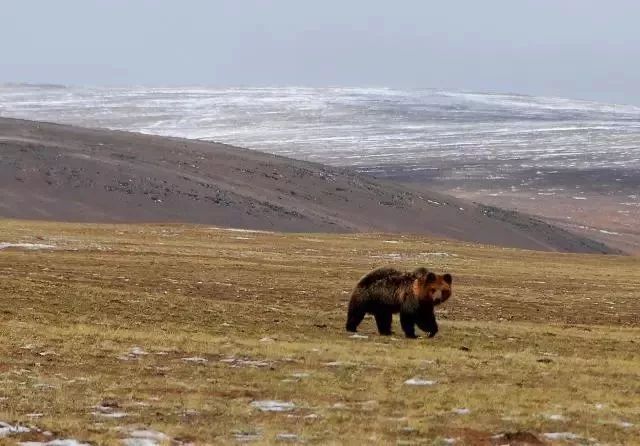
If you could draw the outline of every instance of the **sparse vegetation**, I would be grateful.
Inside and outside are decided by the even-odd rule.
[[[0,249],[0,421],[39,428],[53,434],[50,438],[71,438],[95,444],[116,445],[135,427],[166,433],[170,442],[217,444],[254,440],[257,444],[296,441],[312,444],[448,444],[494,444],[541,441],[550,444],[640,444],[640,259],[632,257],[540,253],[399,235],[337,235],[246,232],[179,225],[84,225],[0,220],[0,242],[54,245],[54,250]],[[350,289],[362,274],[385,263],[408,269],[420,265],[454,274],[454,296],[438,310],[440,333],[433,339],[406,340],[394,318],[395,337],[378,337],[373,319],[365,319],[355,339],[343,330]],[[43,434],[32,431],[7,435],[0,445],[31,439],[42,440]]]

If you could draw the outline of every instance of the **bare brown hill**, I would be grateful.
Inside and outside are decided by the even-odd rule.
[[[398,232],[427,234],[440,237],[513,247],[564,252],[610,253],[615,251],[602,244],[524,215],[480,206],[438,193],[418,192],[406,187],[350,171],[215,143],[12,119],[0,118],[0,217],[87,222],[186,222],[238,228],[300,232]]]

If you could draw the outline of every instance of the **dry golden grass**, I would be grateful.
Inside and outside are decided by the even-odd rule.
[[[627,257],[551,254],[395,235],[363,235],[277,234],[233,231],[181,225],[81,225],[0,220],[0,242],[50,243],[56,250],[0,250],[0,421],[29,425],[53,432],[53,438],[73,438],[94,444],[117,445],[134,426],[167,433],[173,443],[223,444],[254,439],[256,444],[270,444],[286,440],[278,434],[296,434],[298,442],[313,444],[445,444],[453,438],[457,444],[509,444],[508,437],[490,438],[501,433],[527,432],[552,445],[543,433],[570,432],[581,438],[567,443],[640,444],[640,258]],[[395,337],[378,337],[373,320],[366,318],[359,331],[368,338],[352,338],[343,330],[350,289],[362,274],[385,263],[408,269],[420,265],[454,274],[454,297],[438,310],[441,331],[435,339],[405,340],[395,317]],[[296,404],[290,412],[262,412],[250,405],[255,400],[279,400]],[[92,414],[101,403],[109,403],[126,418],[110,418]],[[437,381],[433,386],[407,386],[404,381],[413,377]],[[43,436],[33,433],[0,439],[8,444]],[[148,354],[126,356],[136,346]],[[207,359],[202,364],[183,360],[193,357]]]

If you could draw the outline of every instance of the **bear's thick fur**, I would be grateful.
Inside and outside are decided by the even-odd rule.
[[[434,307],[448,299],[451,295],[452,276],[449,274],[437,275],[424,268],[419,268],[411,272],[403,272],[393,268],[384,267],[376,269],[362,277],[354,289],[350,300],[346,327],[347,331],[355,332],[366,314],[373,314],[380,334],[385,335],[391,335],[392,313],[400,313],[400,320],[403,331],[408,338],[416,338],[415,325],[433,337],[438,331],[438,327],[435,317]]]

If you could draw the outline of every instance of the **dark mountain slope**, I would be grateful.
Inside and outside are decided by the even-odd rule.
[[[468,241],[533,249],[572,252],[613,252],[606,246],[520,214],[500,212],[436,193],[417,192],[405,187],[349,171],[220,144],[115,131],[83,128],[21,120],[0,118],[0,216],[14,218],[99,222],[188,222],[241,228],[304,232],[334,232],[379,231],[419,233]]]

